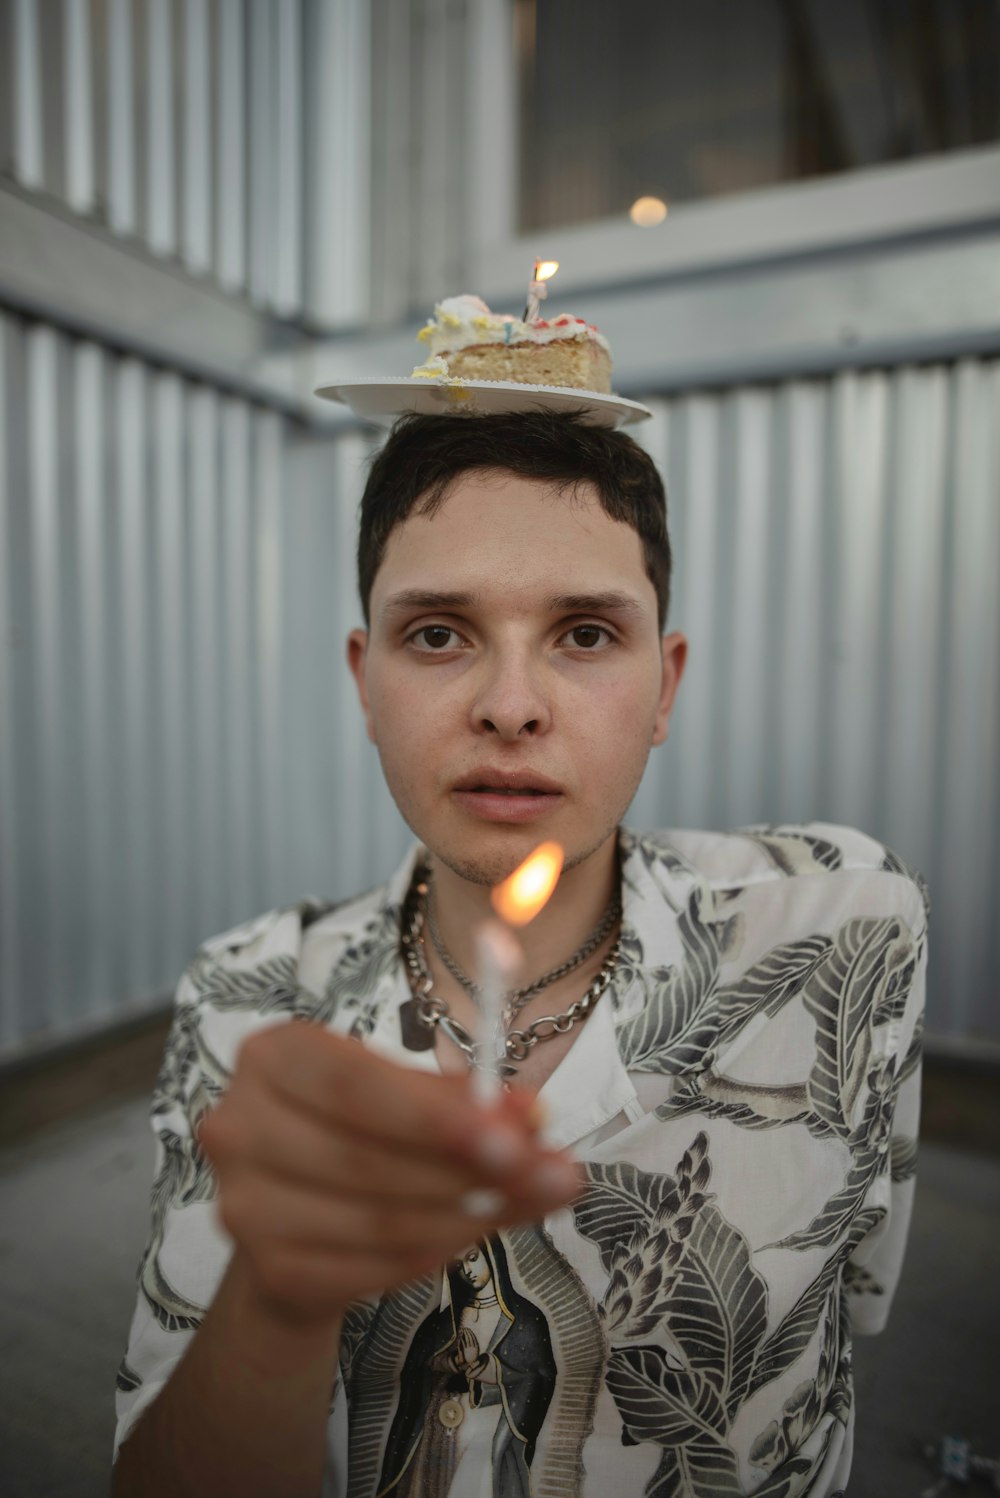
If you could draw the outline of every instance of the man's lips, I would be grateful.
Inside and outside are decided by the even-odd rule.
[[[457,790],[452,792],[454,800],[465,810],[483,819],[496,822],[519,823],[535,820],[551,812],[560,804],[562,797],[561,793],[525,792],[511,792],[493,789]]]

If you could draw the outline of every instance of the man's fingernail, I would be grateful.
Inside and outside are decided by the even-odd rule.
[[[475,1146],[475,1152],[480,1162],[491,1169],[503,1171],[512,1168],[521,1158],[523,1147],[517,1135],[506,1129],[489,1128],[478,1135]]]
[[[463,1211],[472,1218],[485,1219],[491,1218],[500,1214],[505,1204],[505,1199],[500,1192],[486,1189],[468,1191],[461,1197],[461,1206]]]
[[[537,1194],[545,1198],[564,1198],[573,1190],[576,1183],[575,1174],[569,1166],[551,1160],[542,1162],[534,1172],[531,1179],[532,1187]]]

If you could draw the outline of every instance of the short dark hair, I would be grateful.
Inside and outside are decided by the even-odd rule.
[[[563,492],[583,483],[594,485],[602,508],[612,519],[631,525],[641,540],[646,571],[656,591],[660,632],[665,626],[669,602],[671,559],[664,485],[652,459],[634,439],[617,430],[585,423],[576,413],[538,412],[485,415],[409,415],[399,419],[372,463],[361,503],[357,561],[359,591],[366,624],[370,623],[370,595],[391,532],[413,512],[432,516],[444,500],[451,483],[463,473],[475,470],[507,471],[523,478],[545,481]]]

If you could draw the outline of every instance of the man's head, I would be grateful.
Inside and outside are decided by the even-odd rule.
[[[474,883],[496,884],[545,838],[564,845],[567,871],[607,846],[636,790],[652,745],[663,741],[686,650],[682,636],[662,634],[669,566],[662,485],[647,457],[628,439],[561,416],[485,418],[422,418],[398,428],[374,465],[363,503],[360,563],[369,629],[351,632],[348,658],[390,790],[409,826],[447,867]],[[527,796],[519,776],[550,792]]]
[[[657,595],[659,629],[664,630],[668,613],[671,565],[664,486],[652,459],[631,437],[612,429],[586,425],[573,415],[542,412],[472,418],[465,416],[414,416],[400,420],[373,463],[361,503],[357,564],[359,590],[366,624],[370,624],[370,594],[390,534],[413,512],[433,516],[456,478],[473,471],[504,470],[523,478],[538,480],[568,495],[581,483],[592,487],[602,508],[612,519],[632,526],[641,541],[645,567]]]

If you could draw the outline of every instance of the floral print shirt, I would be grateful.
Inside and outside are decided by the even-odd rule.
[[[572,1207],[476,1244],[441,1272],[350,1308],[328,1422],[327,1498],[515,1498],[758,1494],[758,1498],[843,1494],[850,1469],[853,1420],[851,1332],[882,1329],[903,1258],[914,1183],[927,920],[925,886],[889,851],[856,830],[818,823],[728,833],[676,831],[641,836],[622,828],[622,957],[612,984],[543,1088],[551,1143],[575,1150],[588,1185]],[[205,943],[183,977],[151,1112],[157,1151],[149,1237],[138,1273],[138,1300],[118,1377],[116,1449],[180,1360],[219,1284],[233,1246],[215,1216],[213,1173],[196,1146],[195,1125],[225,1090],[241,1040],[257,1028],[298,1017],[358,1037],[403,1064],[435,1070],[435,1052],[405,1046],[399,1008],[409,996],[399,952],[401,910],[421,848],[416,845],[386,887],[339,906],[306,899]]]

